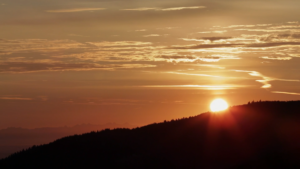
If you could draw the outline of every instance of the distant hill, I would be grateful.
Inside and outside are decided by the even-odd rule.
[[[12,127],[10,128],[0,130],[0,159],[7,157],[13,153],[33,146],[34,145],[39,145],[49,143],[60,138],[76,134],[80,134],[110,128],[110,129],[122,127],[131,128],[137,127],[137,126],[126,124],[107,123],[107,124],[100,125],[84,124],[78,125],[71,127],[50,127],[30,129]]]
[[[279,168],[283,169],[300,168],[300,101],[291,101],[289,102],[258,102],[245,105],[231,107],[230,109],[220,114],[215,114],[207,112],[194,117],[183,118],[133,129],[125,129],[103,130],[99,132],[94,132],[62,138],[46,145],[32,147],[24,151],[20,152],[0,161],[0,169],[16,168],[45,169],[82,168],[91,169],[95,168],[102,169],[199,169],[257,169]]]

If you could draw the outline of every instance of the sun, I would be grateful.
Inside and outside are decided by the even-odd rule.
[[[216,99],[212,101],[210,105],[210,108],[212,112],[217,112],[222,111],[228,109],[228,105],[226,101],[222,99]]]

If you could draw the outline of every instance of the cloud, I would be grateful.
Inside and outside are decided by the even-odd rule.
[[[187,42],[196,42],[195,44],[187,43],[183,43],[179,45],[172,45],[166,49],[171,49],[176,50],[179,52],[193,53],[193,55],[202,54],[206,54],[209,56],[219,55],[221,54],[238,56],[239,55],[244,56],[247,54],[252,54],[252,56],[264,59],[277,60],[289,60],[293,57],[299,57],[300,47],[300,28],[298,24],[293,25],[277,24],[260,24],[258,25],[233,25],[224,27],[218,26],[213,27],[208,30],[202,29],[201,33],[211,34],[215,31],[223,31],[224,28],[232,28],[228,34],[233,35],[239,33],[236,28],[243,28],[246,30],[260,29],[266,32],[271,32],[269,33],[264,33],[260,32],[252,31],[236,36],[214,36],[192,37],[196,33],[190,34],[188,38],[178,38]],[[223,57],[225,58],[237,58],[244,59],[243,57]],[[205,61],[217,61],[215,60],[208,60],[205,58],[201,60]],[[295,31],[299,29],[299,32]],[[222,57],[218,58],[222,59]]]
[[[205,31],[201,32],[196,32],[198,33],[207,34],[212,33],[212,31]]]
[[[157,34],[148,34],[150,35],[145,35],[142,37],[158,37],[162,35]]]
[[[127,9],[123,9],[121,10],[132,11],[176,11],[190,9],[202,9],[207,7],[203,6],[192,6],[190,7],[180,7],[164,8],[139,8]]]
[[[195,89],[212,90],[225,90],[239,88],[244,87],[246,86],[239,85],[225,84],[223,85],[150,85],[142,86],[140,87],[151,88],[190,88],[194,89],[197,88]]]
[[[163,28],[155,28],[158,30],[166,30],[177,29],[181,27],[165,27]]]
[[[196,66],[207,67],[221,69],[225,69],[225,67],[222,67],[217,65],[205,64],[195,64],[192,66]]]
[[[290,60],[293,58],[291,57],[276,57],[262,56],[264,57],[259,57],[263,59],[276,60]]]
[[[145,29],[141,29],[137,30],[134,31],[138,32],[143,32],[148,30]]]
[[[242,31],[257,32],[285,32],[289,30],[277,30],[273,29],[275,30],[265,29],[236,29],[234,30]]]
[[[208,31],[196,32],[199,33],[204,34],[208,34],[213,33],[222,34],[227,32],[227,30],[218,30],[214,31]]]
[[[153,10],[157,10],[157,8],[136,8],[132,9],[123,9],[121,10],[132,11],[146,11]]]
[[[204,62],[216,62],[220,61],[220,58],[218,57],[203,57],[198,59]]]
[[[226,77],[211,75],[205,74],[201,74],[187,73],[173,72],[165,72],[163,73],[174,74],[183,75],[196,76],[207,77],[220,78],[224,78]]]
[[[193,6],[191,7],[181,7],[167,8],[161,9],[161,11],[174,11],[178,10],[191,9],[202,9],[207,7],[203,6]]]
[[[90,37],[88,36],[80,35],[76,34],[68,34],[68,36],[81,37]]]
[[[217,48],[232,47],[241,47],[244,45],[242,44],[201,44],[197,45],[186,45],[178,46],[180,45],[175,45],[169,48],[172,49],[198,49],[213,48]]]
[[[300,57],[300,54],[293,54],[289,53],[288,55],[292,56],[293,57]]]
[[[196,39],[208,40],[212,42],[214,41],[223,40],[231,39],[233,37],[200,37],[202,38],[198,38]]]
[[[170,37],[166,37],[166,43],[151,41],[152,37],[157,37],[162,36],[170,30],[166,27],[163,33],[157,34],[146,34],[142,41],[96,41],[80,42],[72,40],[23,39],[9,40],[0,39],[0,64],[1,72],[20,72],[43,71],[84,70],[91,70],[93,69],[106,70],[118,69],[111,65],[120,64],[134,63],[138,64],[147,62],[151,65],[156,65],[160,62],[185,63],[217,62],[223,59],[247,59],[248,55],[262,59],[279,60],[287,60],[295,57],[299,57],[300,47],[300,34],[292,32],[282,33],[269,33],[264,34],[253,32],[241,35],[237,35],[234,29],[229,32],[232,36],[201,36],[191,37],[190,33],[188,38],[180,38],[187,42],[178,41],[176,35],[173,40],[173,34],[171,30]],[[209,28],[209,32],[221,31],[225,32],[222,27]],[[266,29],[270,29],[270,25],[265,24]],[[170,46],[164,46],[161,44],[170,44]],[[140,32],[147,29],[139,29]],[[273,26],[281,26],[273,24]],[[247,25],[243,27],[251,27]]]
[[[257,26],[262,27],[271,26],[273,24],[257,24]]]
[[[277,25],[279,26],[275,26],[269,27],[269,29],[273,29],[277,30],[284,29],[299,29],[300,27],[300,25]]]
[[[230,39],[232,39],[232,37],[202,37],[198,38],[178,38],[185,41],[194,41],[206,43],[208,41],[212,42],[217,41],[222,41]]]
[[[300,95],[300,93],[284,92],[280,91],[272,91],[272,93],[283,94],[296,95]]]
[[[170,59],[177,59],[175,60],[180,59],[186,59],[193,60],[197,58],[194,56],[180,55],[161,55],[163,56],[159,56],[156,58]]]
[[[136,41],[104,41],[100,42],[87,42],[85,43],[89,44],[99,47],[116,47],[120,46],[124,47],[125,46],[141,46],[152,45],[152,42],[148,42]]]
[[[36,60],[38,56],[48,59],[61,61],[62,58],[64,62],[69,62],[66,60],[68,57],[69,60],[74,59],[100,61],[105,61],[109,60],[116,61],[117,59],[121,61],[128,60],[128,61],[137,60],[141,60],[147,58],[144,56],[148,55],[148,59],[156,54],[162,47],[153,46],[152,42],[132,41],[114,41],[90,42],[80,43],[75,41],[67,40],[54,40],[32,39],[27,39],[23,40],[0,40],[0,55],[7,55],[7,57],[0,58],[0,61],[12,61],[12,59],[23,57],[23,59],[17,59],[20,61]],[[34,57],[24,57],[24,55],[28,55],[30,53],[34,53]]]
[[[299,82],[300,80],[290,79],[281,79],[269,77],[265,76],[262,74],[256,71],[252,71],[240,70],[234,70],[237,72],[245,72],[252,76],[259,77],[263,78],[261,79],[263,80],[256,80],[256,81],[261,83],[264,85],[260,88],[270,88],[273,86],[268,82],[273,81],[284,81],[295,82]]]
[[[1,100],[16,100],[25,101],[29,101],[34,100],[32,98],[28,98],[16,97],[0,97]]]
[[[58,62],[54,63],[40,62],[41,63],[32,61],[34,62],[26,61],[28,62],[2,62],[0,65],[0,73],[29,73],[33,72],[50,71],[79,71],[100,70],[110,70],[123,69],[144,68],[156,67],[156,65],[146,64],[115,64],[108,64],[86,63],[70,63]]]
[[[161,55],[163,56],[158,56],[158,58],[169,59],[192,59],[190,60],[197,58],[195,56],[185,55]]]
[[[257,25],[231,25],[224,28],[238,28],[243,27],[241,28],[250,27],[254,27]]]
[[[256,80],[256,81],[261,83],[264,85],[260,88],[271,88],[272,86],[269,82],[273,80],[272,78],[265,76],[260,73],[256,71],[252,71],[238,70],[234,70],[237,72],[245,72],[252,76],[260,77],[264,80]]]
[[[223,56],[222,54],[216,55],[217,54],[209,56],[205,56],[187,55],[164,55],[158,56],[155,58],[160,58],[166,60],[168,62],[177,62],[175,63],[182,62],[194,62],[198,61],[209,62],[217,62],[222,59],[240,59],[236,57],[224,54]]]
[[[48,10],[45,12],[54,13],[64,13],[79,12],[90,11],[105,10],[105,8],[74,8],[72,9],[64,9],[52,10]]]
[[[149,100],[143,100],[125,99],[103,99],[95,98],[91,97],[93,98],[84,98],[73,100],[73,99],[65,101],[63,102],[65,103],[74,104],[91,105],[141,105],[146,104],[153,101]]]
[[[3,57],[0,57],[0,64],[5,65],[9,63],[19,63],[19,65],[28,63],[47,62],[48,64],[51,62],[58,62],[67,64],[71,64],[85,62],[93,63],[98,62],[118,62],[145,61],[154,61],[156,56],[157,56],[169,53],[169,50],[164,50],[165,46],[154,46],[152,42],[138,41],[112,41],[92,42],[88,42],[80,43],[75,41],[67,40],[54,40],[32,39],[27,39],[23,40],[0,40],[0,55]],[[19,68],[23,66],[18,66],[13,69]]]
[[[270,33],[275,32],[273,33],[280,32],[287,32],[285,33],[292,32],[299,32],[300,26],[300,25],[296,24],[285,25],[283,24],[271,25],[273,24],[260,24],[255,27],[251,28],[245,28],[235,29],[236,31],[240,31],[257,32],[268,32]],[[224,27],[227,28],[234,28],[234,26],[230,26],[228,27]]]
[[[271,42],[286,41],[299,42],[300,38],[300,34],[294,33],[286,33],[284,34],[272,34],[264,35],[260,36],[259,40],[262,41],[267,42]]]
[[[37,39],[26,39],[6,40],[0,39],[0,51],[6,53],[10,53],[31,52],[44,52],[42,53],[51,52],[73,49],[85,49],[89,47],[85,45],[87,44],[77,42],[72,40],[57,40]]]
[[[227,32],[227,30],[219,30],[217,31],[212,31],[212,33],[215,33],[222,34]]]
[[[242,43],[229,44],[225,43],[221,44],[206,44],[192,45],[178,46],[174,46],[169,49],[197,49],[214,48],[233,48],[231,47],[240,48],[264,48],[282,46],[300,46],[300,42],[273,42],[271,43],[254,43],[250,44]]]
[[[289,22],[286,23],[293,24],[298,24],[298,21],[291,21]]]

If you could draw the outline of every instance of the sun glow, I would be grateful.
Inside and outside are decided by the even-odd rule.
[[[212,101],[210,105],[210,108],[212,112],[217,112],[222,111],[228,109],[228,105],[226,101],[222,99],[216,99]]]

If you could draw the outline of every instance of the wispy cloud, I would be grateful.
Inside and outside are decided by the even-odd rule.
[[[166,72],[165,73],[174,74],[183,75],[196,76],[209,77],[220,78],[224,78],[226,77],[212,75],[206,74],[202,74],[188,73],[173,72]]]
[[[198,38],[178,38],[185,41],[193,41],[205,43],[210,43],[210,42],[212,43],[216,41],[221,41],[219,42],[225,41],[233,38],[231,37],[202,37]]]
[[[74,8],[72,9],[62,9],[52,10],[48,10],[45,12],[54,13],[63,13],[78,12],[90,11],[105,10],[105,8]]]
[[[164,27],[162,28],[155,28],[158,30],[166,30],[177,29],[181,27]]]
[[[161,9],[161,11],[174,11],[178,10],[191,9],[202,9],[207,7],[203,6],[192,6],[190,7],[181,7],[167,8]]]
[[[143,46],[150,45],[153,43],[151,42],[134,41],[112,41],[114,42],[108,41],[104,41],[100,42],[87,42],[85,43],[100,47],[109,47],[126,46]]]
[[[148,34],[150,35],[145,35],[142,37],[158,37],[162,35],[157,34]]]
[[[160,59],[168,62],[172,62],[176,63],[183,62],[194,62],[198,61],[203,62],[217,62],[221,60],[222,59],[239,59],[239,58],[232,55],[223,54],[216,54],[208,56],[204,56],[190,55],[176,55],[172,54],[174,55],[167,55],[157,56],[156,59]]]
[[[286,33],[276,34],[272,33],[274,34],[269,34],[258,36],[260,38],[257,40],[265,42],[278,42],[283,41],[298,42],[300,38],[300,34],[296,33]]]
[[[291,57],[274,57],[265,56],[261,57],[262,59],[275,60],[290,60],[293,58]]]
[[[300,25],[296,22],[288,24],[268,24],[246,25],[234,25],[222,27],[223,26],[215,26],[206,30],[202,28],[202,32],[190,33],[188,37],[178,38],[185,41],[185,43],[171,45],[168,49],[172,49],[182,53],[192,52],[194,56],[199,55],[202,61],[215,62],[225,58],[233,58],[246,59],[238,56],[245,56],[245,54],[252,54],[253,57],[257,57],[262,59],[275,60],[290,60],[295,57],[299,57],[300,45]],[[214,35],[215,31],[224,31],[224,29],[228,29],[228,33],[230,36],[218,36]],[[234,57],[222,57],[210,59],[208,56],[216,56],[221,55],[236,56]],[[246,30],[250,30],[238,36],[232,36],[235,33],[241,33],[241,29]],[[196,33],[211,34],[210,36],[197,37]],[[207,55],[203,58],[203,54]]]
[[[150,85],[142,86],[140,87],[151,88],[190,88],[208,90],[225,90],[239,88],[244,87],[246,86],[238,85],[227,84],[223,85]]]
[[[42,53],[51,52],[73,49],[83,49],[88,47],[85,44],[81,43],[71,40],[57,40],[37,39],[26,39],[6,40],[1,40],[0,38],[0,51],[6,53],[10,53],[31,52],[44,52]]]
[[[263,79],[261,80],[256,80],[256,81],[261,83],[264,85],[260,88],[271,88],[272,86],[269,82],[273,80],[272,78],[265,76],[260,73],[256,71],[252,71],[238,70],[234,70],[237,72],[245,72],[252,76],[260,77]]]
[[[253,32],[242,34],[236,34],[234,29],[239,27],[248,28],[272,29],[287,29],[291,30],[298,29],[297,23],[289,26],[281,24],[276,25],[263,24],[256,27],[252,25],[246,25],[230,26],[228,35],[221,36],[216,34],[205,36],[197,34],[198,30],[184,38],[173,36],[172,27],[167,27],[152,34],[142,33],[145,35],[138,35],[143,37],[137,37],[144,40],[128,41],[96,41],[80,42],[72,40],[23,39],[9,40],[0,39],[0,72],[23,72],[46,71],[81,70],[91,70],[95,69],[104,70],[111,70],[118,69],[129,63],[138,64],[148,62],[148,65],[157,65],[161,62],[166,62],[183,65],[183,63],[196,64],[207,62],[213,63],[225,59],[248,59],[248,56],[264,59],[273,60],[285,60],[296,59],[293,57],[300,57],[300,37],[299,33],[292,32],[282,33],[259,33]],[[218,31],[225,32],[223,27],[219,26],[206,29],[210,32]],[[264,80],[264,88],[270,88],[270,79],[258,79],[262,84]],[[166,43],[156,42],[157,41],[150,42],[156,37],[166,37]],[[136,30],[142,32],[150,28],[145,28]],[[68,34],[71,36],[82,36],[75,34]],[[131,33],[141,34],[131,30]],[[179,38],[186,42],[178,41]],[[169,32],[169,36],[163,36]]]
[[[245,72],[252,76],[259,77],[263,78],[260,80],[256,80],[256,81],[261,83],[264,85],[260,88],[270,88],[273,86],[270,83],[270,81],[284,81],[295,82],[299,82],[300,80],[292,79],[282,79],[269,77],[265,76],[262,74],[256,71],[252,71],[240,70],[234,70],[237,72]]]
[[[189,7],[180,7],[164,8],[139,8],[127,9],[123,9],[121,10],[132,11],[176,11],[190,9],[202,9],[207,7],[203,6],[191,6]]]
[[[218,37],[202,37],[197,39],[208,40],[212,42],[222,40],[227,40],[233,38],[231,37],[220,37],[216,36]]]
[[[198,32],[196,33],[206,34],[213,33],[222,34],[228,32],[227,30],[217,30],[215,31],[206,31]]]
[[[217,65],[203,64],[195,64],[192,66],[196,66],[207,67],[221,69],[225,69],[225,67],[222,67]]]
[[[286,23],[293,24],[298,24],[298,21],[291,21],[289,22]]]
[[[280,91],[272,91],[272,93],[283,94],[296,95],[300,95],[300,93],[284,92]]]
[[[146,64],[108,64],[86,63],[70,63],[58,62],[54,63],[50,62],[49,63],[45,62],[25,61],[27,62],[5,62],[0,64],[0,73],[30,73],[34,72],[53,71],[79,71],[100,70],[109,70],[124,69],[128,69],[145,68],[156,67],[156,65]]]
[[[143,32],[148,30],[145,29],[139,29],[134,31],[138,32]]]
[[[255,43],[249,44],[243,43],[229,44],[225,43],[219,44],[208,44],[190,45],[178,46],[174,45],[171,49],[193,49],[210,48],[236,48],[240,47],[245,48],[266,48],[282,46],[300,46],[300,42],[275,42],[273,43]]]
[[[0,97],[1,100],[14,100],[27,101],[34,100],[32,98],[28,98],[16,97]]]
[[[143,105],[148,103],[152,101],[150,100],[142,100],[124,99],[108,99],[90,98],[81,98],[83,99],[71,100],[64,101],[64,103],[73,104],[91,105]]]
[[[246,27],[247,28],[252,27],[256,27],[256,25],[231,25],[227,27],[224,28],[245,28]]]
[[[153,10],[157,10],[157,8],[135,8],[131,9],[123,9],[121,10],[132,11],[146,11]]]
[[[77,34],[68,34],[68,36],[81,37],[88,37],[90,36],[86,36]]]
[[[67,40],[49,40],[37,39],[15,40],[0,40],[0,62],[0,67],[2,71],[7,70],[11,71],[11,69],[16,70],[20,70],[30,65],[35,64],[37,69],[38,68],[37,64],[53,64],[47,66],[50,68],[55,66],[62,67],[68,66],[82,67],[80,66],[84,61],[87,69],[96,63],[94,62],[121,62],[144,61],[154,61],[156,56],[166,53],[162,50],[165,46],[154,46],[152,42],[134,41],[113,41],[91,42],[80,43],[75,41]],[[31,57],[27,57],[29,53],[31,53]],[[93,64],[89,66],[88,64]],[[41,66],[42,67],[47,65]]]

